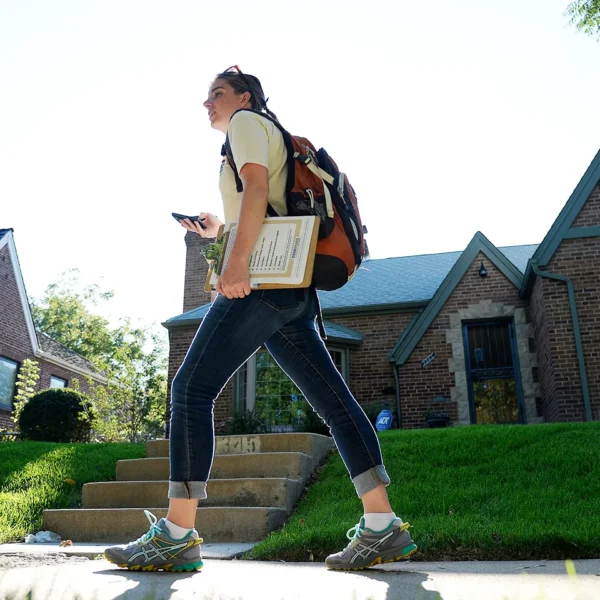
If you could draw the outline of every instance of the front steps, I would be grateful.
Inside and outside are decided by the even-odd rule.
[[[334,445],[332,438],[321,435],[301,433],[216,437],[216,453],[207,490],[208,498],[199,502],[196,518],[196,528],[207,542],[251,542],[260,540],[283,524],[310,475]],[[169,453],[168,440],[157,440],[146,443],[146,458],[117,461],[115,482],[85,483],[82,492],[83,509],[45,510],[43,518],[43,529],[57,532],[62,538],[78,542],[125,543],[136,539],[148,530],[149,524],[142,509],[148,509],[159,518],[166,516],[168,507]]]

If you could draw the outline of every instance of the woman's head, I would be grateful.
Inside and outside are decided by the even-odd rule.
[[[277,118],[266,106],[268,99],[266,99],[260,82],[255,76],[243,74],[238,70],[232,72],[233,67],[218,75],[210,86],[208,99],[203,103],[208,112],[212,127],[226,133],[230,119],[234,112],[242,108],[250,108],[260,111],[264,111],[272,117]]]

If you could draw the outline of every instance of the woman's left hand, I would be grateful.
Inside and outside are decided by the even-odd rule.
[[[251,290],[249,279],[247,260],[234,259],[234,257],[230,255],[226,268],[221,274],[217,282],[216,291],[223,294],[229,299],[242,298],[250,294]]]

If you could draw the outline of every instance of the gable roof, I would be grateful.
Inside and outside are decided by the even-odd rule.
[[[319,292],[319,298],[324,315],[340,314],[366,310],[389,309],[419,305],[424,306],[430,301],[446,277],[463,253],[462,251],[443,253],[369,260],[363,263],[352,280],[340,289],[332,292]],[[524,245],[500,248],[504,256],[520,271],[524,272],[528,261],[538,245]]]
[[[0,249],[7,245],[17,286],[22,309],[34,356],[83,375],[87,375],[102,383],[106,383],[106,379],[97,370],[91,362],[60,344],[45,334],[36,330],[33,320],[23,277],[13,237],[14,229],[0,229]]]
[[[448,299],[475,259],[480,251],[512,282],[518,290],[520,288],[523,276],[514,264],[480,232],[477,232],[467,247],[456,262],[439,287],[431,300],[421,313],[416,316],[404,332],[399,341],[388,355],[389,359],[399,365],[403,364],[408,358],[422,337],[446,303]]]
[[[360,345],[363,341],[363,336],[360,332],[330,321],[324,320],[325,331],[329,342],[339,341],[351,345]],[[197,325],[204,317],[210,308],[211,304],[206,304],[167,320],[161,324],[166,328],[171,329],[177,326],[182,326]]]
[[[542,267],[549,263],[561,243],[565,238],[572,225],[594,188],[600,181],[600,150],[599,150],[556,219],[540,245],[530,260]],[[528,262],[523,283],[522,294],[525,295],[531,289],[535,274]]]
[[[89,374],[98,374],[98,371],[94,364],[74,351],[61,344],[43,332],[36,331],[39,347],[44,352],[69,364],[69,368],[78,367],[91,373]]]
[[[414,309],[426,306],[463,252],[458,251],[445,253],[376,259],[365,261],[352,280],[341,289],[331,292],[318,291],[318,294],[324,316],[380,310],[392,310],[400,308],[409,308]],[[498,248],[502,253],[519,271],[524,272],[528,261],[538,246],[534,244]],[[162,324],[168,329],[172,326],[198,324],[208,311],[210,304],[206,304],[169,319]]]

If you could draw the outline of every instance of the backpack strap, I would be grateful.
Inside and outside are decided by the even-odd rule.
[[[227,160],[234,173],[236,184],[236,188],[239,193],[243,192],[243,184],[240,178],[234,161],[232,152],[228,136],[227,136],[225,142],[222,147],[221,152],[221,156],[224,156]],[[269,202],[267,205],[267,216],[275,217],[279,216]]]
[[[255,113],[273,123],[281,131],[288,156],[288,179],[286,189],[286,197],[294,186],[294,172],[293,161],[296,160],[306,165],[323,183],[328,218],[334,218],[333,204],[330,192],[325,182],[334,185],[334,178],[326,171],[320,168],[313,160],[310,156],[301,153],[294,150],[292,140],[292,136],[283,127],[280,123],[265,113],[251,109],[240,109],[234,112],[230,120],[239,112],[244,111]],[[234,172],[237,191],[241,193],[243,190],[243,185],[240,179],[233,157],[228,135],[227,133],[225,143],[222,147],[221,155],[226,157],[231,167]],[[276,212],[269,203],[268,208],[268,213],[273,216],[278,216]]]
[[[334,178],[324,170],[317,166],[310,156],[295,152],[293,157],[297,160],[305,164],[323,183],[324,192],[326,203],[328,217],[333,218],[334,216],[333,205],[329,189],[326,184],[326,182],[333,186],[334,182]]]
[[[227,160],[234,173],[237,191],[240,193],[243,191],[243,185],[234,162],[231,147],[229,141],[228,134],[226,140],[222,147],[221,152],[221,156],[225,156]]]

